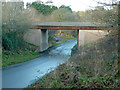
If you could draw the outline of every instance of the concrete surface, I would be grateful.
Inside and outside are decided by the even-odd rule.
[[[34,45],[39,46],[39,50],[40,52],[46,50],[48,47],[48,30],[32,29],[30,29],[24,36],[24,40],[29,43]]]
[[[109,34],[108,33],[103,31],[97,30],[96,31],[94,30],[89,31],[87,30],[82,31],[84,30],[79,30],[78,33],[78,47],[85,44],[89,43],[94,42],[99,39],[105,37],[105,35]]]

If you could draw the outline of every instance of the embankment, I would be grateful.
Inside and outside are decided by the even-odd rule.
[[[71,57],[71,59],[64,64],[59,66],[56,70],[48,74],[27,88],[30,88],[68,88],[118,88],[118,87],[120,88],[119,84],[118,73],[118,65],[117,46],[117,37],[111,36],[109,35],[93,43],[84,45],[80,47],[81,49],[75,55]]]

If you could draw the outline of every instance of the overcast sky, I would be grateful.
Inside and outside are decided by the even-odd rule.
[[[82,11],[92,8],[93,8],[98,4],[93,0],[50,0],[52,1],[53,1],[52,5],[58,6],[58,7],[62,5],[70,6],[71,7],[73,11]],[[36,1],[37,0],[23,0],[24,2],[24,3]],[[40,1],[45,2],[50,1],[48,0],[42,0]]]
[[[45,2],[44,3],[48,1],[52,1],[53,2],[52,5],[54,5],[58,7],[60,7],[62,5],[70,6],[71,7],[73,11],[84,11],[89,9],[93,9],[97,6],[98,6],[97,2],[95,1],[99,1],[105,3],[112,3],[112,1],[120,1],[120,0],[38,0],[39,1]],[[37,0],[23,0],[21,1],[24,1],[24,5],[26,5],[27,2],[33,2]],[[19,1],[17,0],[9,0],[12,1]],[[10,1],[8,0],[2,0],[5,1]]]

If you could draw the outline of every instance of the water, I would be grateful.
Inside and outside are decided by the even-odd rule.
[[[47,73],[48,73],[53,70],[59,65],[62,64],[70,58],[71,54],[71,50],[73,47],[77,42],[76,40],[69,40],[65,43],[57,46],[55,48],[49,51],[49,53],[38,58],[22,63],[14,65],[9,66],[2,69],[2,87],[5,88],[24,88],[33,83],[37,80],[43,76]]]

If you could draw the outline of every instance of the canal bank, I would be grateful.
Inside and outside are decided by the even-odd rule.
[[[25,43],[25,47],[15,51],[16,50],[4,50],[3,48],[2,53],[2,67],[6,67],[7,66],[16,64],[28,61],[32,59],[34,59],[41,56],[47,52],[53,47],[57,46],[58,45],[66,42],[66,40],[59,38],[55,38],[53,41],[53,38],[50,44],[48,49],[42,52],[39,52],[39,47],[35,45],[29,43]]]

